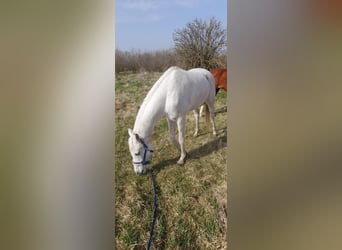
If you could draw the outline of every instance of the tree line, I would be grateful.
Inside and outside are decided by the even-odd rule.
[[[141,71],[149,71],[162,72],[171,66],[177,65],[176,57],[175,52],[173,49],[153,51],[143,51],[145,52],[135,50],[127,51],[123,51],[116,49],[115,54],[115,73],[126,71],[138,72]]]
[[[173,34],[174,48],[166,50],[161,50],[149,52],[143,52],[139,50],[123,51],[116,49],[115,54],[115,73],[126,71],[138,72],[139,71],[156,71],[160,72],[165,71],[168,67],[176,65],[186,69],[199,67],[209,69],[220,67],[226,68],[227,64],[227,34],[226,29],[223,28],[221,23],[212,17],[209,22],[204,21],[200,19],[196,19],[186,24],[184,28],[175,30]]]

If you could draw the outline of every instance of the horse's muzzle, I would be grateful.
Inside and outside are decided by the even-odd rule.
[[[146,170],[144,170],[140,172],[136,172],[137,175],[142,175],[146,174]]]
[[[141,165],[140,166],[136,167],[138,166],[134,166],[134,170],[137,175],[142,175],[147,173],[145,172],[147,172],[145,167]]]

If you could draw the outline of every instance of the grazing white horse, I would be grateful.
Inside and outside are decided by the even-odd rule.
[[[151,143],[152,133],[155,125],[162,117],[166,116],[169,129],[169,137],[181,153],[178,164],[184,164],[186,153],[184,146],[185,126],[186,113],[194,109],[196,124],[195,137],[198,132],[199,108],[203,103],[208,104],[207,115],[209,120],[209,112],[214,136],[216,132],[214,117],[215,81],[211,73],[205,69],[197,68],[186,71],[180,68],[174,66],[169,68],[157,81],[146,96],[138,112],[133,129],[128,129],[129,138],[128,141],[129,148],[133,161],[134,171],[138,174],[142,174],[146,172],[145,166],[151,161],[153,149]],[[178,128],[178,142],[176,139],[175,134],[176,124]]]

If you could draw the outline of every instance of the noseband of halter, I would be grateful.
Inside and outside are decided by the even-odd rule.
[[[146,144],[143,140],[144,139],[140,138],[136,133],[136,138],[138,142],[139,142],[143,145],[144,149],[144,153],[143,160],[139,162],[134,162],[133,160],[133,164],[146,165],[150,163],[150,161],[147,161],[146,158],[147,151],[151,152],[152,154],[153,150],[149,149],[148,148]]]

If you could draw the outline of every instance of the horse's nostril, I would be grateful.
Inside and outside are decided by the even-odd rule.
[[[137,171],[136,174],[138,175],[142,175],[146,173],[146,170],[140,170],[142,171]]]
[[[144,171],[136,171],[137,176],[138,175],[140,175],[144,174]]]

